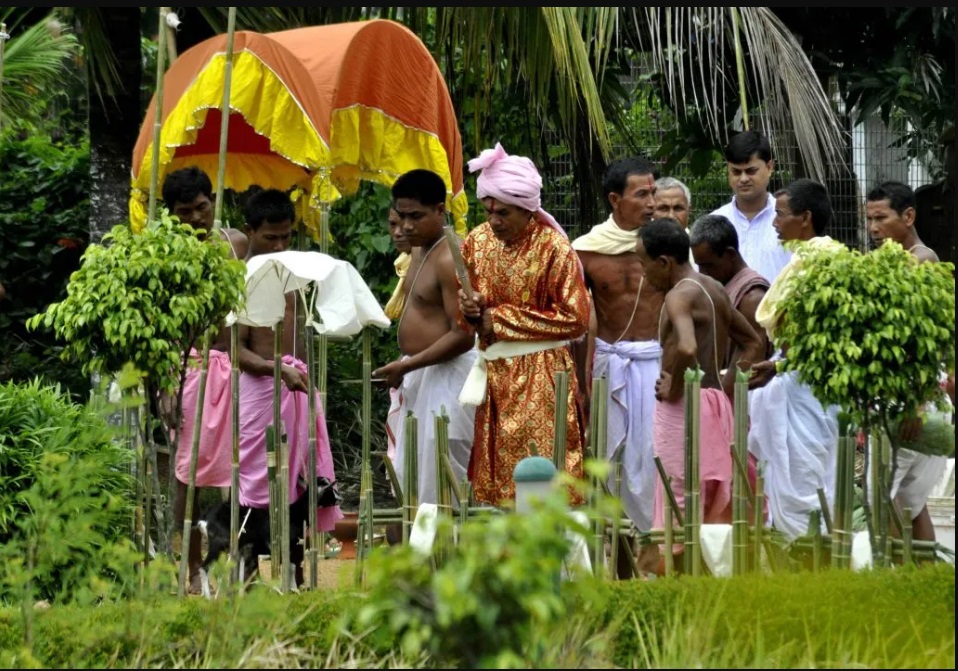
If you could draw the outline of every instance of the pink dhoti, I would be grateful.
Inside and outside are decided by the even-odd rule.
[[[231,363],[227,353],[210,349],[197,461],[195,487],[231,487],[232,422],[231,399]],[[186,373],[182,396],[182,431],[178,437],[175,464],[175,476],[181,483],[188,483],[196,409],[201,372],[198,354],[194,350]]]
[[[269,507],[269,493],[267,469],[266,428],[273,423],[273,376],[253,376],[244,372],[240,379],[240,505],[263,509]],[[289,449],[290,500],[294,501],[307,490],[305,484],[308,480],[309,413],[307,393],[292,392],[282,383],[280,390],[280,418],[284,425]],[[317,395],[316,440],[317,476],[336,481],[323,408]],[[317,508],[317,527],[323,531],[332,531],[337,520],[344,518],[340,507]],[[295,367],[305,374],[307,369],[302,361],[286,355],[282,363]]]
[[[730,449],[734,434],[734,417],[733,406],[722,390],[704,387],[700,392],[700,465],[699,470],[702,523],[731,523],[731,499],[732,459]],[[655,453],[660,459],[667,475],[671,477],[671,487],[680,510],[685,516],[685,433],[684,400],[676,402],[657,402],[654,417],[653,438]],[[656,478],[654,522],[656,528],[664,527],[664,501],[666,494],[660,478]],[[683,546],[677,543],[673,548],[673,554],[681,553]]]

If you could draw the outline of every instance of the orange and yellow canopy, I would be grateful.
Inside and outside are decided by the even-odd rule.
[[[375,181],[389,188],[403,172],[422,167],[438,173],[447,184],[447,205],[459,234],[464,235],[467,203],[463,187],[462,145],[455,114],[444,80],[432,56],[414,33],[394,21],[373,20],[311,27],[266,34],[244,31],[235,32],[230,99],[230,114],[224,187],[242,191],[254,185],[284,189],[299,187],[305,195],[300,212],[315,235],[319,207],[356,191],[361,180]],[[178,56],[164,76],[158,176],[160,185],[168,172],[194,164],[208,172],[216,188],[222,103],[226,65],[226,35],[208,39]],[[152,164],[155,109],[155,98],[144,120],[134,149],[130,206],[131,226],[138,231],[145,225]]]

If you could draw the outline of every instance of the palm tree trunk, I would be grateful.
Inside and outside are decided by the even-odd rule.
[[[91,190],[90,241],[95,244],[116,224],[128,221],[128,204],[130,184],[132,149],[136,141],[142,117],[139,91],[142,75],[141,36],[140,28],[141,20],[139,7],[100,9],[104,27],[114,54],[122,88],[99,99],[91,86],[89,112]]]

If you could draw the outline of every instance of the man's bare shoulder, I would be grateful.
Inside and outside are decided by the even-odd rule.
[[[940,259],[935,251],[923,245],[922,246],[912,249],[911,252],[920,263],[930,263],[940,262]]]

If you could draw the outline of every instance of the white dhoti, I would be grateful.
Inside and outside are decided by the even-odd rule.
[[[607,378],[609,392],[607,430],[608,457],[610,461],[620,459],[622,463],[622,485],[620,495],[625,513],[638,529],[644,531],[652,529],[656,472],[653,447],[653,424],[655,408],[655,383],[660,373],[662,349],[658,341],[621,342],[610,344],[596,338],[593,368],[594,376]],[[609,486],[611,493],[617,494],[614,476],[610,475]]]
[[[760,461],[765,461],[765,490],[772,524],[790,540],[808,533],[809,512],[821,508],[817,490],[824,489],[829,507],[833,506],[835,485],[838,436],[838,406],[824,408],[808,387],[799,382],[793,371],[776,375],[766,386],[749,392],[750,426],[748,441],[749,451]]]
[[[448,417],[449,455],[457,483],[461,483],[466,477],[474,439],[475,407],[459,404],[458,396],[476,360],[477,352],[474,348],[452,360],[413,371],[405,375],[401,386],[391,393],[391,405],[387,419],[388,451],[401,486],[405,475],[405,418],[410,411],[417,420],[417,433],[418,503],[437,503],[437,461],[435,419],[444,408]]]

